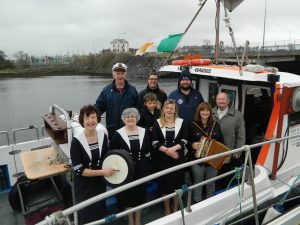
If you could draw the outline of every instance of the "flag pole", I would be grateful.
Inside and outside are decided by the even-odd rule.
[[[203,4],[202,2],[200,7],[190,22],[185,30],[183,35],[181,39],[180,40],[177,45],[181,42],[182,39],[189,29],[196,18],[200,12],[207,1],[208,0],[204,0]],[[164,67],[168,61],[173,54],[176,49],[176,48],[171,52],[170,53],[163,64]]]

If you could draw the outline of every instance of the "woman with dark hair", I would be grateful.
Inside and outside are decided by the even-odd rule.
[[[80,130],[72,140],[70,151],[72,165],[75,175],[74,179],[75,193],[75,197],[76,203],[79,203],[90,198],[102,193],[106,191],[106,186],[101,176],[112,176],[116,171],[112,168],[101,169],[101,161],[107,150],[107,131],[102,128],[98,129],[97,126],[101,119],[97,109],[91,105],[87,105],[81,108],[79,118],[79,122],[84,129]],[[78,212],[78,221],[80,225],[101,219],[107,215],[105,201],[100,201],[83,209]]]
[[[149,174],[148,168],[148,164],[150,160],[150,148],[151,148],[149,135],[148,131],[144,128],[137,126],[137,124],[140,118],[140,114],[136,108],[128,108],[123,111],[121,118],[123,122],[124,122],[125,126],[117,130],[114,134],[112,138],[111,145],[112,149],[121,149],[127,151],[132,157],[135,166],[135,172],[133,180],[139,179]],[[134,187],[122,192],[117,195],[118,205],[121,210],[131,208],[137,206],[141,204],[146,203],[147,199],[146,183]],[[141,214],[141,210],[136,211],[136,212],[128,214],[128,225],[140,225]]]
[[[201,144],[199,142],[202,136],[208,137],[216,140],[223,143],[223,136],[218,123],[213,120],[212,112],[212,108],[209,102],[202,102],[197,108],[194,118],[194,122],[192,123],[189,138],[190,138],[189,143],[191,143],[192,147],[193,151],[190,155],[192,160],[196,159],[194,155],[194,151],[200,148]],[[207,179],[214,178],[217,174],[217,170],[213,167],[206,163],[201,163],[191,166],[192,173],[194,181],[194,183],[199,183]],[[200,202],[202,199],[202,186],[201,186],[193,190],[193,198],[195,202]],[[206,185],[206,192],[208,198],[214,195],[215,189],[215,184],[216,183],[212,182]]]
[[[178,108],[175,100],[169,99],[165,101],[162,109],[160,118],[155,121],[152,131],[152,144],[156,156],[157,170],[161,171],[180,164],[184,162],[184,150],[187,143],[187,134],[186,127],[184,123],[183,119],[178,117]],[[175,189],[180,189],[184,183],[184,170],[179,170],[161,177],[158,180],[158,190],[161,195],[167,195],[175,191]],[[174,197],[171,203],[170,199],[164,200],[165,214],[166,215],[177,211],[179,205],[178,198]]]

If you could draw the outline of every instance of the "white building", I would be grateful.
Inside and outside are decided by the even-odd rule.
[[[129,42],[124,39],[113,39],[115,40],[111,41],[111,51],[114,52],[119,53],[124,52],[128,52],[129,50]]]

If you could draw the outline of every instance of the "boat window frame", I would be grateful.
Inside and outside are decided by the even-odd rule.
[[[231,91],[232,95],[229,94],[228,97],[230,98],[230,102],[229,104],[231,108],[232,104],[236,110],[237,109],[238,111],[239,101],[239,97],[238,93],[239,89],[239,86],[228,85],[224,84],[219,84],[219,93],[222,92],[226,92],[228,95],[228,91],[230,93]],[[231,96],[234,95],[234,100]]]

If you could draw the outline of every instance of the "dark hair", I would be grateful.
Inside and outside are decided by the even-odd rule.
[[[212,123],[213,121],[212,108],[210,103],[208,102],[202,102],[202,103],[198,105],[197,109],[194,116],[194,120],[195,122],[199,122],[202,123],[200,115],[200,111],[204,110],[205,109],[206,109],[210,111],[210,115],[208,119],[208,124]]]
[[[100,114],[97,108],[93,105],[90,104],[88,105],[83,106],[80,110],[79,118],[79,122],[83,128],[85,126],[83,125],[84,119],[84,115],[89,116],[94,113],[97,115],[97,120],[99,124],[101,120],[101,118]]]
[[[147,93],[146,93],[143,98],[144,103],[147,103],[149,101],[157,101],[157,95],[155,93],[151,92]]]
[[[148,80],[152,74],[153,75],[154,75],[158,77],[159,79],[159,74],[154,70],[150,72],[149,71],[147,78]]]

